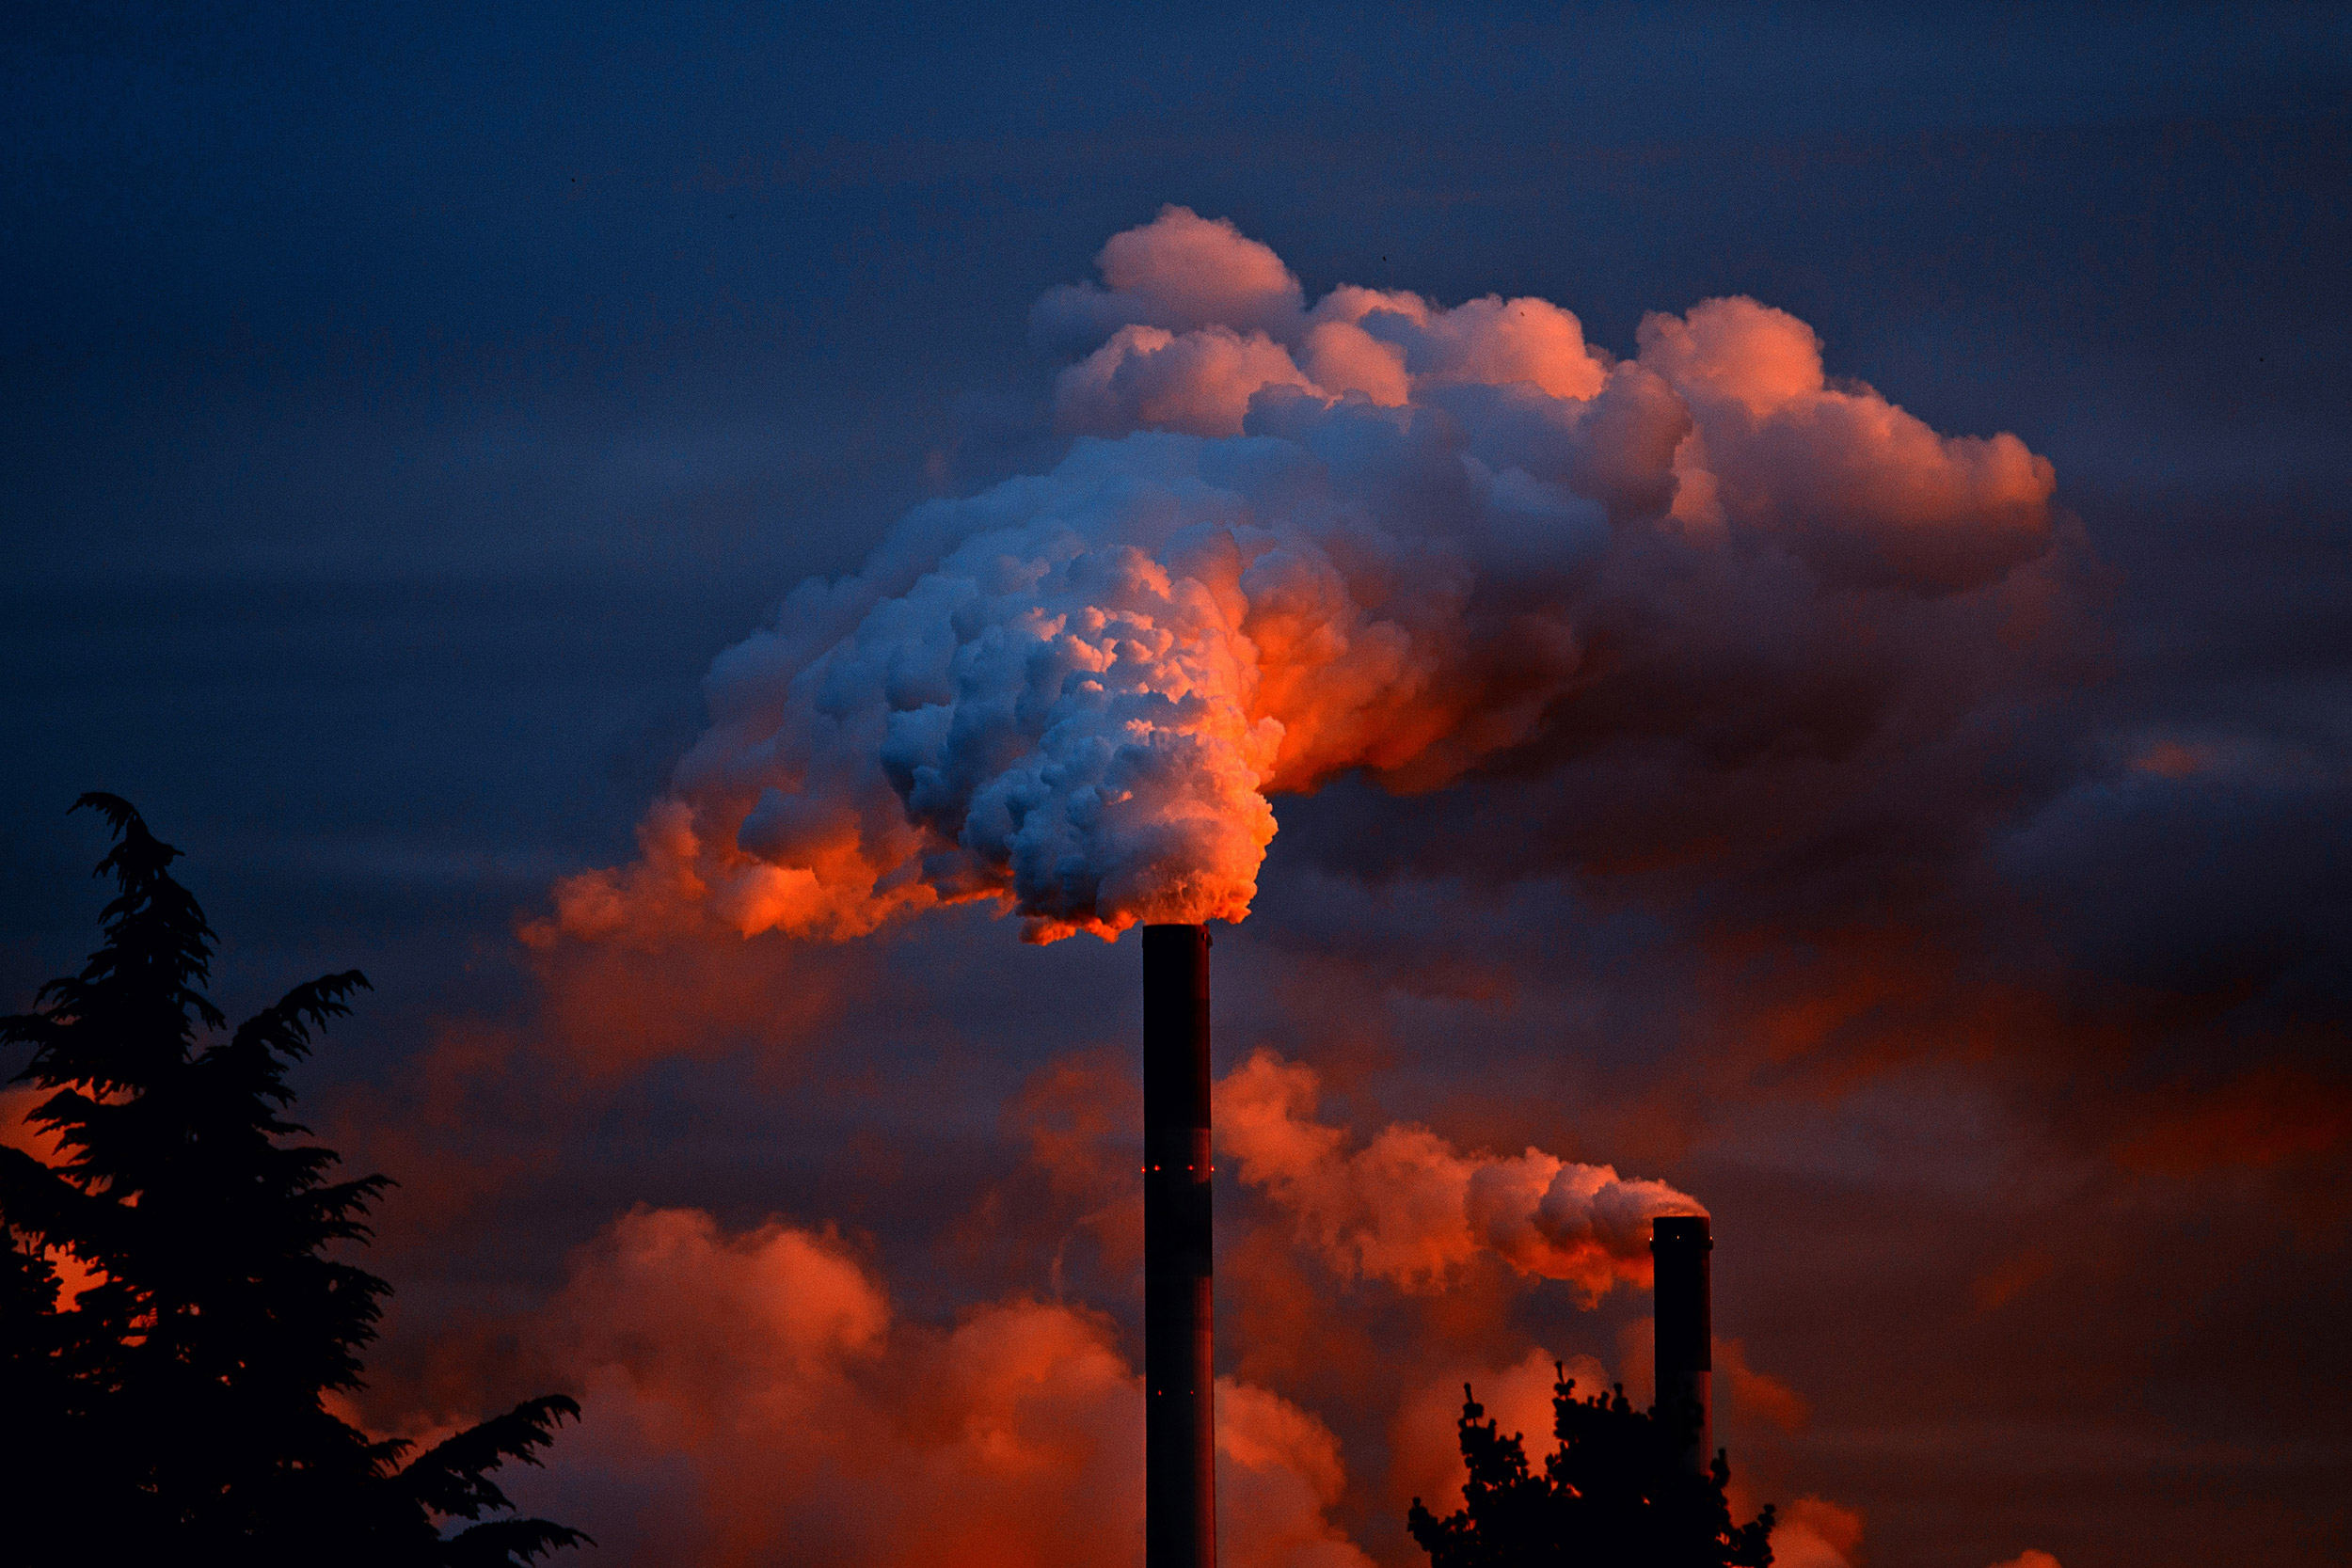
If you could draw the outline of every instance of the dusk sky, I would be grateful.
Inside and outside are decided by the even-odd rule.
[[[213,994],[235,1017],[320,972],[358,966],[375,986],[299,1074],[303,1117],[357,1167],[393,1176],[369,1260],[397,1290],[352,1420],[417,1438],[553,1388],[585,1408],[517,1496],[599,1538],[598,1563],[1141,1564],[1139,921],[1215,921],[1220,1538],[1226,1568],[1408,1568],[1407,1502],[1451,1500],[1459,1385],[1537,1434],[1555,1362],[1649,1397],[1647,1258],[1625,1220],[1689,1203],[1713,1216],[1718,1424],[1742,1512],[1780,1504],[1782,1568],[2115,1568],[2352,1558],[2352,22],[2343,8],[768,8],[45,7],[0,31],[0,518],[7,538],[0,1011],[95,945],[103,825],[65,808],[93,788],[135,801],[224,939]]]

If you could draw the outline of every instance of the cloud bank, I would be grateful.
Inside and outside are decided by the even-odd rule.
[[[701,1210],[637,1208],[573,1257],[568,1283],[517,1332],[519,1340],[580,1391],[585,1419],[524,1489],[552,1494],[529,1505],[562,1509],[598,1536],[608,1558],[634,1565],[818,1562],[1135,1565],[1142,1560],[1142,1387],[1109,1319],[1073,1304],[1017,1297],[975,1307],[948,1328],[902,1321],[880,1280],[837,1234],[780,1223],[730,1231]],[[1369,1568],[1369,1560],[1327,1516],[1347,1482],[1335,1435],[1318,1418],[1266,1389],[1221,1378],[1217,1389],[1221,1557],[1240,1568]]]

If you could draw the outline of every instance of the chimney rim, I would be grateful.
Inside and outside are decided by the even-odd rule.
[[[1711,1251],[1712,1243],[1710,1215],[1656,1215],[1652,1221],[1652,1233],[1649,1245],[1654,1254],[1662,1244],[1673,1247],[1697,1247]]]

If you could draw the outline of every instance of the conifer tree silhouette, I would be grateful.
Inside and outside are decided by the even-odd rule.
[[[511,1459],[531,1465],[576,1403],[559,1395],[531,1401],[405,1461],[411,1444],[372,1440],[322,1405],[327,1391],[357,1389],[389,1283],[327,1250],[369,1238],[365,1215],[389,1178],[330,1179],[340,1158],[283,1116],[294,1098],[284,1074],[367,980],[356,970],[307,981],[217,1040],[227,1020],[202,992],[215,939],[194,897],[168,874],[178,856],[122,799],[91,793],[76,801],[111,823],[116,844],[96,869],[119,889],[101,918],[105,941],[78,974],[46,983],[32,1013],[0,1019],[0,1039],[34,1048],[18,1080],[50,1092],[29,1117],[59,1142],[56,1164],[1,1148],[0,1393],[18,1464],[0,1468],[0,1559],[29,1564],[126,1561],[481,1565],[523,1563],[588,1537],[545,1520],[514,1518],[491,1474]],[[57,1301],[56,1254],[69,1254],[98,1275],[68,1308]]]
[[[1538,1471],[1532,1470],[1520,1434],[1502,1435],[1467,1384],[1457,1436],[1469,1473],[1463,1508],[1440,1520],[1414,1498],[1406,1524],[1435,1568],[1770,1568],[1775,1510],[1769,1504],[1747,1525],[1734,1526],[1724,1492],[1731,1472],[1720,1449],[1704,1476],[1689,1470],[1683,1458],[1696,1430],[1697,1410],[1644,1412],[1632,1406],[1622,1390],[1577,1399],[1574,1381],[1557,1367],[1553,1403],[1557,1447]]]

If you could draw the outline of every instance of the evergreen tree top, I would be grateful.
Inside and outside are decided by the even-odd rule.
[[[192,895],[167,870],[183,852],[154,836],[135,808],[121,798],[103,792],[85,792],[71,810],[94,810],[107,818],[117,841],[93,870],[93,877],[114,876],[119,893],[102,912],[101,923],[108,941],[76,979],[53,980],[45,990],[61,997],[109,977],[168,986],[174,999],[212,1029],[223,1026],[226,1019],[193,985],[209,979],[211,956],[217,939]]]
[[[332,1179],[340,1157],[282,1114],[296,1098],[286,1073],[368,980],[355,969],[305,981],[218,1039],[227,1019],[203,993],[216,938],[194,897],[169,873],[179,854],[120,797],[89,793],[75,802],[106,817],[116,840],[96,869],[118,886],[101,919],[104,941],[78,973],[43,985],[31,1013],[0,1020],[0,1041],[34,1048],[18,1079],[52,1091],[28,1118],[57,1137],[56,1164],[0,1148],[0,1410],[46,1441],[35,1463],[0,1475],[27,1561],[200,1560],[254,1563],[517,1563],[587,1538],[546,1520],[482,1517],[509,1504],[489,1475],[511,1459],[530,1464],[577,1405],[562,1395],[528,1402],[401,1465],[409,1444],[373,1440],[325,1407],[325,1394],[356,1389],[389,1284],[335,1251],[368,1240],[367,1212],[389,1178]],[[70,1306],[57,1302],[55,1259],[71,1255],[98,1276]],[[480,1521],[444,1539],[437,1520]]]
[[[1770,1568],[1775,1511],[1769,1505],[1747,1525],[1735,1524],[1724,1495],[1731,1472],[1720,1450],[1705,1472],[1691,1469],[1683,1455],[1697,1428],[1698,1409],[1638,1410],[1621,1387],[1580,1398],[1564,1367],[1556,1367],[1553,1405],[1555,1448],[1539,1469],[1532,1466],[1520,1433],[1502,1434],[1468,1384],[1456,1431],[1467,1469],[1463,1508],[1441,1519],[1414,1498],[1407,1528],[1435,1568]]]

